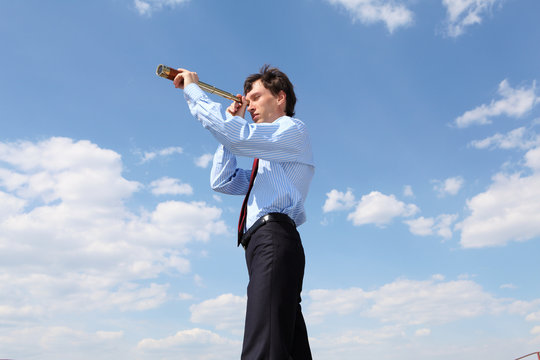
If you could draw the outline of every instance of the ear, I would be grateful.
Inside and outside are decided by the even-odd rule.
[[[277,97],[278,105],[281,106],[282,104],[284,110],[286,106],[286,95],[284,91],[282,90],[278,93]]]

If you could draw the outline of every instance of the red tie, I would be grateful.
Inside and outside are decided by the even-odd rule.
[[[249,196],[253,186],[254,180],[256,176],[258,168],[259,159],[255,157],[253,164],[251,176],[249,185],[247,193],[243,202],[240,214],[238,228],[238,245],[240,244],[246,222],[247,212],[247,205]]]

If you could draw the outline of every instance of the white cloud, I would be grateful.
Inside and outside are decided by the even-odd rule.
[[[182,293],[182,292],[178,294],[179,299],[184,300],[190,300],[194,298],[192,294],[184,293]]]
[[[333,290],[323,289],[318,289],[310,290],[308,294],[311,299],[311,303],[308,309],[307,316],[311,322],[317,323],[322,321],[325,316],[334,313],[340,315],[344,315],[349,314],[362,307],[369,300],[369,294],[360,288],[350,288],[348,289],[337,289]]]
[[[402,327],[398,326],[384,326],[379,328],[346,330],[339,334],[317,338],[310,337],[310,346],[316,351],[318,358],[325,359],[357,359],[359,351],[362,351],[362,357],[365,357],[365,346],[361,349],[353,349],[358,346],[362,346],[380,344],[386,341],[394,341],[398,338],[404,338],[404,333]],[[375,358],[380,359],[380,356],[367,356],[367,358]]]
[[[191,321],[194,323],[200,323],[212,325],[215,329],[220,330],[228,329],[234,333],[241,334],[243,330],[246,306],[247,298],[246,296],[236,296],[232,294],[223,294],[214,299],[210,299],[198,304],[193,305],[190,307],[191,315]]]
[[[160,339],[147,338],[140,341],[137,346],[137,350],[146,358],[159,358],[165,360],[181,359],[208,360],[231,359],[240,357],[241,342],[236,340],[229,339],[211,331],[194,327],[193,329],[179,331],[174,335]]]
[[[153,349],[177,347],[183,345],[195,343],[206,344],[223,344],[228,342],[229,340],[225,339],[218,335],[210,331],[198,328],[188,330],[180,331],[174,335],[160,340],[150,339],[144,339],[139,342],[138,347],[142,349]]]
[[[134,5],[136,9],[140,15],[151,15],[152,12],[158,11],[165,7],[173,8],[180,4],[188,2],[190,0],[134,0]]]
[[[408,26],[413,23],[413,12],[407,8],[402,1],[392,0],[326,0],[333,5],[341,5],[347,10],[354,20],[358,20],[364,24],[370,25],[375,23],[382,22],[386,25],[387,29],[391,33],[398,28]]]
[[[411,185],[405,185],[403,191],[403,195],[406,197],[414,197],[414,193]]]
[[[526,166],[527,166],[532,169],[536,172],[540,172],[540,147],[537,147],[537,148],[529,150],[525,155],[525,160]]]
[[[168,147],[163,149],[149,152],[144,152],[141,162],[144,163],[154,159],[159,156],[163,157],[172,155],[177,154],[182,154],[183,152],[183,148],[179,147]]]
[[[207,153],[209,154],[204,154],[199,157],[198,156],[195,160],[195,165],[202,168],[207,168],[209,164],[213,159],[213,154]]]
[[[323,212],[327,213],[328,212],[344,210],[348,210],[352,208],[356,203],[355,198],[350,189],[345,193],[339,191],[334,189],[333,189],[326,194],[327,198],[323,206]]]
[[[125,179],[122,175],[122,164],[120,155],[110,150],[102,149],[88,141],[75,141],[65,138],[52,138],[35,143],[31,142],[0,143],[0,199],[7,201],[0,212],[0,291],[3,295],[0,311],[5,317],[30,319],[60,312],[73,312],[111,309],[140,311],[157,307],[167,300],[169,284],[157,278],[162,274],[184,274],[190,272],[190,261],[183,256],[186,244],[195,240],[206,241],[213,235],[227,232],[219,209],[200,202],[169,201],[160,203],[153,209],[143,209],[140,214],[131,213],[124,204],[141,186],[136,182]]]
[[[196,274],[195,274],[193,278],[193,280],[197,287],[205,287],[203,279],[200,275]]]
[[[328,316],[338,316],[375,318],[383,322],[387,322],[401,326],[414,326],[432,324],[443,324],[466,318],[471,318],[487,314],[499,313],[503,311],[512,311],[512,301],[505,299],[498,299],[483,290],[481,286],[471,280],[443,281],[437,275],[428,280],[420,281],[400,279],[369,292],[359,288],[328,290],[309,290],[310,303],[307,312],[307,317],[310,321],[315,323],[323,321]]]
[[[452,237],[452,227],[453,223],[457,220],[458,216],[457,214],[442,214],[437,217],[436,222],[435,228],[437,235],[438,235],[446,239],[448,239]]]
[[[428,328],[423,328],[415,331],[415,336],[427,336],[431,334],[431,330]]]
[[[525,157],[526,165],[531,168],[532,174],[525,176],[520,173],[510,174],[500,173],[494,176],[493,182],[486,191],[475,196],[467,201],[467,205],[471,213],[459,226],[461,230],[461,246],[468,248],[477,248],[491,246],[500,246],[512,241],[525,241],[540,236],[540,147],[527,151]]]
[[[14,214],[20,213],[23,209],[27,202],[24,200],[10,194],[0,191],[0,204],[3,204],[0,207],[0,221]],[[0,179],[2,176],[0,173]]]
[[[443,181],[437,180],[433,180],[434,184],[434,190],[438,192],[439,196],[444,197],[442,196],[449,195],[456,195],[462,187],[464,183],[464,179],[460,176],[448,178]]]
[[[150,183],[150,186],[152,190],[150,191],[155,195],[181,195],[179,194],[189,195],[193,194],[193,188],[190,186],[192,185],[180,183],[180,180],[168,177],[163,177]]]
[[[415,204],[407,204],[396,199],[395,195],[386,195],[379,192],[375,191],[363,196],[358,202],[350,189],[345,193],[334,189],[326,194],[327,198],[323,206],[323,212],[327,212],[347,210],[355,209],[348,215],[348,219],[356,226],[371,224],[381,227],[389,223],[396,217],[408,217],[413,215],[420,210]]]
[[[540,102],[540,98],[536,96],[536,84],[534,81],[530,88],[523,87],[516,89],[512,88],[506,79],[499,84],[498,92],[502,97],[502,99],[495,101],[493,99],[489,105],[484,104],[466,112],[455,120],[455,124],[460,128],[464,128],[476,124],[482,125],[491,123],[491,118],[497,116],[503,115],[511,117],[518,118],[529,112],[536,104]]]
[[[103,339],[108,339],[115,340],[123,337],[124,333],[123,331],[97,331],[96,334],[98,338]]]
[[[364,195],[358,203],[354,211],[348,215],[348,220],[352,221],[354,225],[358,226],[368,224],[374,224],[380,227],[385,225],[392,221],[393,218],[398,217],[406,217],[411,216],[418,212],[419,210],[417,206],[413,204],[406,204],[396,199],[394,195],[386,195],[376,191],[374,191],[367,195]]]
[[[419,218],[411,220],[404,221],[409,227],[410,232],[415,235],[424,236],[432,235],[434,233],[433,229],[435,222],[435,218],[429,218],[419,217]]]
[[[107,354],[105,358],[110,359],[126,357],[134,358],[128,355],[130,351],[128,347],[125,346],[123,341],[124,335],[123,331],[108,331],[100,330],[93,332],[89,332],[64,326],[31,326],[29,327],[10,328],[7,332],[0,333],[0,339],[3,354],[19,354],[20,358],[30,358],[35,357],[38,353],[40,359],[57,359],[61,358],[70,359],[81,359],[81,354],[85,354],[85,358],[104,358],[103,352]]]
[[[470,145],[478,149],[484,149],[488,148],[492,149],[496,148],[503,149],[514,149],[514,148],[526,150],[539,145],[540,143],[540,136],[537,135],[529,131],[524,127],[520,127],[505,134],[496,133],[495,135],[481,140],[475,140],[470,143]]]
[[[527,315],[525,319],[526,321],[535,322],[540,322],[540,311],[532,313],[531,313]]]
[[[442,3],[446,8],[447,12],[447,34],[452,37],[456,37],[462,35],[464,32],[466,27],[476,24],[480,24],[482,22],[482,18],[488,13],[495,4],[502,3],[502,0],[443,0]]]

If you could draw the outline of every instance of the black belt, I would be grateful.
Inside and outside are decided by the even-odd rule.
[[[246,249],[250,240],[252,235],[262,226],[269,222],[284,222],[290,224],[296,228],[296,224],[288,215],[281,213],[269,213],[259,218],[244,234],[240,240],[238,245],[242,244],[243,248]]]

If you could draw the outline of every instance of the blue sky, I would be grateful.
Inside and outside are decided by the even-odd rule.
[[[204,81],[231,92],[241,92],[244,78],[267,63],[280,67],[294,82],[298,100],[296,114],[310,129],[317,166],[307,203],[308,222],[300,227],[307,259],[302,302],[315,359],[513,359],[540,349],[540,293],[538,255],[540,248],[540,57],[540,2],[531,0],[317,0],[235,2],[190,0],[5,1],[0,4],[0,358],[23,359],[237,359],[240,355],[247,279],[243,250],[235,247],[235,224],[242,198],[215,194],[209,187],[210,157],[218,144],[191,116],[180,91],[154,73],[158,63],[195,70]],[[228,101],[211,96],[226,108]]]

